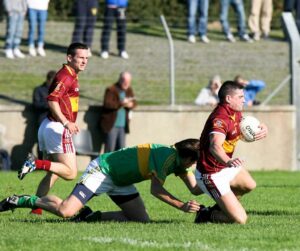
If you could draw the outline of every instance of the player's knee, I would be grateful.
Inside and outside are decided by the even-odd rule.
[[[244,215],[239,215],[239,216],[235,218],[235,223],[242,224],[242,225],[246,224],[248,217],[245,213]]]
[[[65,177],[65,180],[74,180],[77,176],[77,169],[70,169],[68,173]]]
[[[253,179],[252,181],[248,182],[246,189],[249,191],[247,192],[250,192],[256,188],[256,183]]]
[[[58,211],[59,216],[61,216],[63,218],[69,218],[75,215],[75,211],[74,213],[73,210],[64,209],[60,208]]]
[[[143,223],[147,223],[150,222],[150,219],[147,213],[143,215],[142,215],[126,216],[129,221],[139,222]]]
[[[150,221],[150,220],[149,216],[144,216],[146,217],[140,217],[136,219],[133,220],[139,222],[144,223],[149,223]]]

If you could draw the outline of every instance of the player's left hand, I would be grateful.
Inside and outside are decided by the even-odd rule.
[[[268,133],[268,129],[266,125],[262,123],[259,125],[259,128],[261,128],[261,130],[255,134],[255,141],[262,139],[266,137]]]
[[[192,213],[199,211],[200,207],[200,205],[197,201],[193,200],[191,200],[185,203],[184,204],[181,208],[181,210],[185,212]]]

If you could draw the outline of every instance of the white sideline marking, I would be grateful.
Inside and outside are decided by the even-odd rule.
[[[167,242],[147,241],[140,240],[136,239],[124,238],[101,237],[100,237],[86,237],[88,238],[83,238],[83,240],[92,241],[90,242],[105,243],[105,244],[112,243],[120,243],[138,247],[143,247],[164,248],[181,248],[185,249],[192,248],[198,248],[201,250],[212,250],[212,247],[210,247],[206,244],[204,244],[198,241],[194,242],[187,242],[181,243],[171,242],[173,243]]]

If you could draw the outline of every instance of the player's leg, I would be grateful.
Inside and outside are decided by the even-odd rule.
[[[40,198],[34,195],[30,196],[31,195],[13,195],[1,201],[0,206],[0,212],[10,210],[17,208],[33,208],[31,209],[39,208],[43,209],[56,215],[64,218],[68,218],[74,215],[83,207],[83,203],[79,199],[73,195],[70,195],[67,199],[63,200],[56,196],[52,195],[45,196]]]
[[[42,197],[41,199],[37,201],[36,205],[39,207],[56,215],[65,218],[69,218],[75,215],[83,206],[82,202],[76,197],[73,195],[71,195],[66,199],[62,201],[62,200],[55,196],[50,195],[48,196]]]
[[[69,218],[75,215],[94,195],[94,193],[81,183],[76,185],[72,192],[65,200],[61,200],[60,198],[51,195],[42,197],[36,201],[35,206],[39,207],[55,214],[58,216],[65,218]]]
[[[101,220],[106,220],[127,221],[148,222],[150,221],[148,214],[147,214],[145,206],[138,192],[133,194],[127,195],[110,195],[110,198],[120,207],[122,211],[108,212],[102,212]]]
[[[214,222],[235,223],[241,224],[245,224],[247,220],[247,215],[245,210],[238,199],[233,192],[232,193],[231,191],[226,194],[221,196],[221,197],[215,199],[215,200],[222,211],[217,210],[213,211],[212,212],[212,221]]]
[[[231,182],[241,173],[241,176],[245,175],[242,168],[226,168],[221,171],[217,173],[210,175],[202,175],[196,170],[196,177],[197,183],[201,190],[205,193],[211,197],[216,201],[217,205],[211,208],[201,208],[196,217],[195,222],[198,223],[208,222],[229,223],[234,223],[245,224],[247,220],[247,216],[244,209],[240,203],[238,198],[231,189],[230,186]]]
[[[56,181],[57,181],[58,177],[58,176],[52,173],[47,173],[44,177],[39,184],[38,188],[37,189],[36,195],[40,197],[47,195],[49,191]]]
[[[48,158],[45,160],[34,159],[36,158],[31,154],[28,157],[19,173],[18,177],[22,179],[29,173],[35,170],[44,170],[55,174],[61,177],[66,180],[73,180],[77,175],[76,155],[71,133],[66,129],[65,129],[61,123],[55,122],[45,119],[40,126],[38,134],[39,142],[41,146],[41,150],[46,151]]]
[[[233,191],[233,192],[238,198],[244,195],[245,194],[250,192],[255,189],[256,185],[256,183],[255,181],[247,170],[243,168],[240,169],[240,170],[230,183],[231,190]]]
[[[52,159],[49,171],[66,180],[71,180],[75,179],[77,175],[77,171],[76,154],[74,153],[55,153],[57,154],[52,154],[51,159]]]

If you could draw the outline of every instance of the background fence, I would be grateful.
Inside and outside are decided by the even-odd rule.
[[[175,60],[175,91],[177,104],[192,104],[199,90],[206,85],[211,77],[216,74],[220,74],[223,80],[233,79],[235,75],[240,74],[249,79],[263,79],[267,84],[267,88],[258,96],[262,101],[289,74],[288,53],[288,46],[283,39],[280,23],[280,16],[283,4],[283,0],[273,0],[274,10],[272,24],[271,40],[251,44],[240,42],[232,44],[227,42],[222,33],[219,21],[219,0],[210,0],[208,36],[211,40],[210,44],[197,43],[193,44],[186,43],[186,0],[151,0],[147,1],[135,0],[130,0],[127,15],[127,50],[130,56],[129,60],[122,60],[117,56],[118,52],[116,48],[116,31],[112,32],[110,43],[110,50],[113,55],[107,61],[99,58],[104,0],[100,4],[97,24],[95,29],[94,42],[92,48],[94,56],[90,60],[87,70],[80,74],[82,102],[86,104],[96,104],[101,103],[105,87],[116,81],[120,72],[126,70],[130,71],[133,75],[133,86],[140,104],[168,104],[170,99],[169,82],[169,51],[168,42],[159,17],[163,13],[169,26],[174,40]],[[74,25],[73,6],[73,0],[51,0],[49,7],[49,18],[46,29],[46,58],[28,58],[13,61],[0,59],[0,93],[2,97],[1,102],[31,102],[31,96],[33,88],[43,82],[46,74],[50,69],[57,70],[65,60],[65,50],[71,40]],[[289,88],[287,85],[269,104],[289,104]],[[5,27],[5,18],[0,23],[0,47],[4,47]],[[26,53],[28,49],[26,44],[27,36],[27,22],[25,22],[22,50]],[[232,28],[236,32],[236,20],[231,8],[229,16]],[[245,5],[246,12],[249,12],[250,1],[246,0]],[[0,17],[3,16],[3,8],[0,8]]]

